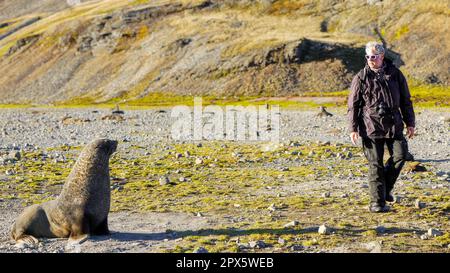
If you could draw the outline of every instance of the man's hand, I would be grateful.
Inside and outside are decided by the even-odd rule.
[[[407,134],[408,138],[412,138],[415,134],[415,128],[413,127],[407,127]]]
[[[359,137],[358,132],[351,132],[350,135],[351,140],[354,145],[356,145],[356,141],[357,141]]]

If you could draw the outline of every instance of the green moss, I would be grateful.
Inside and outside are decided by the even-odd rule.
[[[426,106],[437,106],[450,107],[450,87],[444,86],[422,85],[420,86],[416,86],[411,88],[411,94],[413,102],[418,105],[425,107]]]
[[[424,241],[413,236],[413,231],[419,227],[425,230],[433,223],[443,223],[448,220],[449,197],[447,189],[425,189],[414,184],[404,187],[409,199],[413,200],[420,195],[427,204],[427,209],[418,210],[408,201],[393,205],[393,212],[381,215],[373,215],[366,211],[368,200],[367,196],[358,199],[332,197],[322,199],[320,190],[291,191],[303,183],[313,183],[318,179],[329,179],[335,172],[328,173],[324,167],[330,165],[329,159],[322,158],[326,151],[337,152],[347,149],[352,152],[358,149],[348,145],[337,147],[315,143],[306,143],[298,147],[282,146],[272,151],[263,151],[251,143],[239,143],[224,141],[209,141],[198,147],[193,143],[175,143],[167,150],[159,146],[149,149],[150,155],[131,157],[118,153],[112,157],[110,167],[113,185],[123,179],[127,181],[120,190],[113,190],[111,211],[154,212],[170,212],[195,214],[199,212],[212,219],[229,219],[230,216],[240,220],[233,223],[211,223],[208,229],[196,231],[176,231],[180,238],[171,249],[152,249],[152,251],[181,252],[191,252],[202,245],[210,252],[269,252],[280,247],[285,251],[290,251],[288,245],[299,244],[312,248],[329,249],[345,244],[356,246],[357,251],[366,251],[360,247],[362,242],[369,242],[379,237],[371,227],[382,224],[395,227],[388,229],[388,233],[396,236],[383,236],[383,248],[396,247],[402,251],[439,251],[448,241],[448,230],[442,230],[445,234],[433,240]],[[18,174],[5,183],[0,183],[0,199],[18,199],[26,205],[52,200],[58,195],[72,167],[81,147],[68,147],[62,146],[46,150],[64,154],[68,160],[64,163],[57,163],[52,160],[41,160],[41,151],[24,153],[22,159],[14,165],[0,166],[0,174],[11,168]],[[333,167],[341,170],[345,168],[358,169],[362,159],[354,157],[348,160],[336,161]],[[261,240],[270,246],[266,249],[240,249],[236,241],[237,237],[243,243]],[[295,159],[305,160],[310,150],[318,152],[313,165],[296,165]],[[334,234],[320,237],[316,227],[324,223],[336,229]],[[289,164],[289,171],[280,171],[272,161],[281,159]],[[159,177],[166,174],[173,183],[163,186],[159,185]],[[284,224],[297,219],[301,224],[292,228],[284,228]],[[205,164],[196,165],[194,161],[199,156],[205,159]],[[294,156],[290,153],[293,149],[303,152],[302,156]],[[177,182],[181,175],[191,180],[186,182]],[[284,245],[277,243],[280,236],[288,242]],[[231,156],[232,152],[239,152],[243,156],[239,158]],[[174,153],[180,153],[184,156],[175,160]],[[189,151],[192,157],[185,157],[183,151]],[[268,209],[271,204],[275,204],[275,212]],[[239,159],[251,160],[244,164]],[[209,163],[217,164],[213,168]],[[134,146],[138,150],[143,148]]]
[[[401,38],[406,34],[409,32],[409,28],[408,25],[404,25],[402,26],[395,32],[394,39],[397,40]]]
[[[57,103],[49,108],[78,108],[87,107],[108,108],[113,108],[118,104],[125,110],[151,109],[157,107],[169,107],[179,105],[194,106],[194,96],[179,95],[174,93],[166,92],[153,92],[148,94],[143,97],[136,98],[145,91],[148,86],[150,80],[157,75],[151,72],[146,78],[136,85],[133,89],[126,92],[119,97],[106,101],[102,101],[97,97],[92,95],[73,98],[62,102]],[[202,106],[213,105],[223,106],[232,105],[238,105],[246,107],[250,105],[276,105],[284,109],[312,109],[321,106],[330,107],[334,107],[338,106],[345,107],[345,102],[337,103],[317,103],[312,99],[309,101],[281,100],[274,98],[267,98],[267,100],[256,100],[258,97],[238,97],[220,98],[212,96],[202,96]],[[411,87],[411,93],[412,99],[416,108],[450,107],[450,88],[445,86],[421,85]],[[301,96],[316,97],[347,97],[349,92],[348,90],[336,92],[307,92]],[[28,105],[0,105],[1,108],[31,107]]]
[[[411,98],[415,106],[426,107],[450,107],[450,87],[446,86],[438,85],[425,85],[421,84],[419,85],[414,85],[410,87]],[[349,90],[342,90],[344,91],[332,92],[306,92],[301,96],[322,97],[348,97],[349,93]]]
[[[308,247],[312,246],[316,246],[319,245],[319,241],[315,239],[313,240],[309,240],[302,242],[302,245]]]
[[[32,107],[32,105],[22,104],[0,104],[0,109],[9,109],[24,108],[28,108]]]
[[[11,47],[15,45],[16,42],[14,41],[12,42],[10,42],[6,44],[1,47],[0,48],[0,58],[4,57],[9,51]]]
[[[445,234],[436,238],[436,241],[443,245],[444,246],[446,246],[450,244],[450,233],[445,233]]]

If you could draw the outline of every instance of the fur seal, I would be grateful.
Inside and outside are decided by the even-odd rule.
[[[84,148],[75,164],[64,185],[61,193],[57,199],[38,205],[33,205],[24,209],[22,213],[16,220],[12,228],[11,235],[12,239],[18,242],[35,243],[39,237],[50,238],[69,238],[69,242],[81,242],[87,239],[90,234],[95,235],[105,235],[109,234],[108,223],[108,215],[110,207],[110,191],[109,158],[116,150],[118,142],[106,139],[98,139],[89,144]]]

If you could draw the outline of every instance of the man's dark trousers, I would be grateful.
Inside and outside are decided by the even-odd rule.
[[[386,195],[391,192],[403,166],[405,163],[405,157],[407,153],[407,142],[403,135],[393,138],[370,138],[366,137],[362,139],[363,150],[366,157],[369,162],[369,184],[370,200],[371,204],[376,203],[384,207],[386,200]],[[384,149],[385,145],[387,146],[390,156],[385,165],[383,162]]]

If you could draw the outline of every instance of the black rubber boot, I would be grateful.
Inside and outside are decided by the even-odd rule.
[[[383,205],[383,206],[377,203],[371,203],[369,207],[369,211],[373,213],[381,213],[388,212],[390,209],[390,207],[386,205]]]

